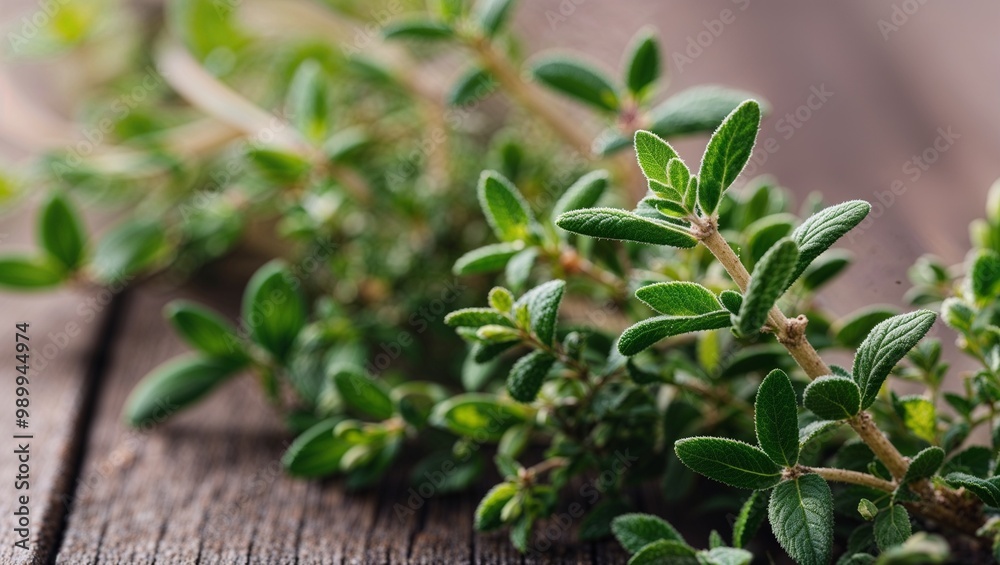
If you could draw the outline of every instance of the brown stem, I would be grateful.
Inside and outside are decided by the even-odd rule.
[[[816,474],[828,481],[854,484],[868,487],[890,493],[894,492],[896,484],[873,475],[844,469],[800,466],[798,469],[802,472]]]

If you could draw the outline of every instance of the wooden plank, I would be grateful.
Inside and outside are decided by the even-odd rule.
[[[101,350],[110,329],[108,320],[114,309],[114,294],[97,289],[67,289],[46,293],[0,293],[0,350],[3,400],[0,404],[0,427],[5,438],[4,457],[0,458],[0,517],[0,563],[30,563],[47,561],[57,543],[76,473],[79,451],[86,428],[86,418],[92,397],[92,374],[101,361]],[[29,322],[30,401],[28,429],[15,428],[15,322]],[[0,223],[0,253],[28,251],[34,248],[32,223],[35,215],[29,205],[7,213]],[[20,462],[12,452],[17,448],[13,433],[31,433],[28,490],[15,490],[15,480]],[[18,538],[14,513],[20,506],[18,496],[28,494],[30,549],[25,550],[14,545]]]

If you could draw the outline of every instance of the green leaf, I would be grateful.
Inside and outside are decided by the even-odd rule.
[[[513,524],[510,529],[510,536],[511,544],[522,553],[526,553],[531,536],[534,519],[529,515],[524,515]]]
[[[858,386],[850,377],[832,376],[823,376],[813,381],[806,387],[803,397],[804,406],[822,419],[829,420],[841,420],[853,417],[860,411],[861,391]]]
[[[677,218],[681,218],[687,215],[687,210],[680,204],[672,200],[654,197],[645,197],[639,203],[636,208],[636,214],[645,207],[651,207],[661,214],[671,217]],[[651,180],[649,182],[651,188],[657,183]],[[660,219],[658,216],[650,219]]]
[[[900,545],[913,533],[909,515],[905,508],[899,505],[891,505],[886,511],[880,512],[875,520],[874,527],[875,539],[880,550],[885,551],[893,546]]]
[[[226,359],[210,358],[199,355],[191,355],[173,359],[160,365],[142,379],[132,392],[125,404],[124,411],[125,419],[132,427],[143,427],[158,424],[182,409],[202,398],[217,386],[240,370],[242,365]]]
[[[838,328],[834,339],[838,345],[851,349],[857,349],[876,325],[900,313],[895,306],[874,306],[864,308],[848,315],[836,324]]]
[[[699,563],[706,565],[750,565],[754,556],[751,552],[742,549],[727,547],[713,547],[712,549],[700,551],[698,554]]]
[[[939,447],[933,446],[924,449],[915,455],[912,459],[901,483],[906,484],[914,481],[931,477],[940,469],[944,461],[945,451]]]
[[[300,182],[312,166],[309,160],[299,154],[280,149],[259,147],[252,147],[247,150],[247,157],[256,168],[267,180],[279,184],[290,184]]]
[[[733,527],[733,536],[732,545],[739,548],[744,547],[755,535],[767,514],[768,498],[768,491],[758,491],[752,492],[741,508]]]
[[[947,563],[955,562],[949,559],[950,555],[948,542],[943,537],[923,532],[918,532],[899,545],[893,546],[880,554],[875,565],[923,565]]]
[[[854,200],[826,208],[810,217],[794,230],[791,236],[800,247],[800,255],[797,266],[788,284],[793,283],[820,254],[828,249],[841,237],[861,222],[867,215],[872,207],[869,203],[859,200]]]
[[[709,437],[694,437],[680,440],[675,443],[675,451],[680,460],[692,470],[709,478],[734,487],[755,490],[764,490],[775,486],[781,480],[781,468],[770,459],[765,452],[758,448],[742,442],[730,439]]]
[[[696,316],[720,311],[722,306],[714,294],[706,288],[696,283],[680,281],[656,283],[639,288],[636,292],[636,297],[655,310],[662,314],[676,316]]]
[[[539,253],[539,248],[535,246],[526,248],[512,257],[507,264],[504,273],[504,277],[510,287],[515,290],[521,289],[527,282]]]
[[[506,316],[490,308],[466,308],[451,312],[446,316],[444,320],[447,325],[453,327],[472,327],[477,328],[486,325],[502,325],[513,327],[513,322]]]
[[[672,541],[687,544],[680,533],[668,522],[654,515],[637,513],[619,515],[611,523],[611,528],[615,537],[626,551],[633,554],[639,551],[645,546],[660,540]]]
[[[526,413],[522,406],[509,402],[505,402],[487,394],[469,393],[454,396],[438,404],[431,417],[431,421],[437,425],[446,427],[456,434],[472,438],[482,442],[499,440],[507,429],[514,425],[525,421]]]
[[[334,383],[347,404],[363,412],[376,419],[383,420],[390,418],[394,413],[394,405],[387,389],[381,383],[366,376],[349,370],[341,370],[334,375]]]
[[[833,503],[831,490],[825,480],[815,474],[806,474],[779,484],[772,493],[769,505],[769,519],[774,533],[779,543],[799,565],[826,565],[830,562],[833,537]]]
[[[473,11],[473,18],[487,37],[494,37],[508,19],[514,0],[478,0]]]
[[[613,112],[617,111],[620,103],[618,94],[610,79],[601,71],[582,61],[557,55],[539,57],[531,66],[531,71],[536,80],[566,95],[602,110]]]
[[[0,256],[0,286],[23,290],[47,288],[57,285],[66,280],[67,274],[64,268],[48,257],[35,257],[15,255]]]
[[[655,33],[650,29],[643,29],[633,39],[626,52],[624,70],[625,68],[625,84],[635,98],[641,98],[649,86],[653,84],[659,76],[660,70],[660,52]]]
[[[865,498],[862,498],[859,503],[858,508],[858,512],[865,520],[870,521],[875,519],[879,512],[878,507],[871,501]]]
[[[606,208],[593,208],[563,213],[556,221],[557,226],[568,231],[586,236],[684,248],[691,248],[697,245],[697,240],[685,231],[666,223],[644,218],[625,210]]]
[[[649,116],[650,130],[656,134],[665,138],[694,133],[715,131],[729,114],[747,99],[756,97],[752,93],[716,86],[697,86],[676,93],[651,110]]]
[[[330,94],[329,81],[321,65],[316,60],[308,59],[299,65],[289,86],[286,105],[288,115],[292,118],[297,129],[304,134],[307,139],[318,141],[326,139],[329,132]]]
[[[242,322],[248,328],[251,339],[267,350],[279,360],[285,360],[299,332],[306,323],[306,306],[297,281],[282,260],[273,260],[260,268],[251,278],[244,292],[242,307]]]
[[[849,267],[852,261],[850,253],[834,250],[819,257],[811,263],[802,276],[803,285],[806,290],[814,291],[820,288],[836,277]]]
[[[671,160],[679,158],[675,150],[665,141],[651,132],[640,130],[634,134],[634,144],[638,163],[647,179],[661,183],[676,190],[682,191],[686,189],[686,185],[679,187],[672,185],[671,180],[668,175],[668,166]]]
[[[899,406],[902,411],[902,416],[905,426],[909,429],[918,437],[932,443],[936,441],[937,431],[937,420],[935,407],[931,400],[916,395],[903,397],[899,401]]]
[[[463,106],[478,102],[496,90],[497,80],[487,71],[478,67],[473,67],[462,74],[449,91],[446,98],[447,104],[454,106]]]
[[[581,209],[589,208],[595,205],[603,194],[609,184],[610,176],[606,170],[596,170],[582,176],[566,190],[553,207],[551,217],[556,218],[566,212]]]
[[[699,175],[698,202],[704,214],[709,215],[715,213],[723,193],[738,177],[752,154],[761,118],[761,108],[755,100],[748,100],[736,108],[722,123],[712,136],[703,156]]]
[[[92,262],[92,267],[98,277],[103,281],[122,281],[134,274],[148,267],[163,255],[166,249],[166,240],[161,226],[155,222],[139,219],[125,222],[115,228],[103,237],[95,250]]]
[[[791,233],[797,220],[792,214],[780,213],[766,216],[752,223],[743,230],[746,243],[742,251],[741,256],[748,268],[752,268],[771,247]]]
[[[214,312],[197,304],[182,300],[174,300],[165,309],[165,314],[176,330],[188,343],[200,351],[211,357],[242,359],[246,359],[246,352],[234,326],[230,322]]]
[[[979,251],[973,263],[969,276],[973,294],[978,301],[985,302],[997,298],[1000,293],[1000,254],[992,250],[986,249]]]
[[[478,195],[480,204],[489,223],[498,238],[504,241],[524,240],[530,235],[531,229],[535,221],[527,203],[521,194],[506,178],[494,171],[484,171],[480,177],[478,188]]]
[[[542,343],[551,345],[554,339],[559,307],[565,288],[565,282],[561,280],[553,280],[538,286],[525,293],[515,304],[515,309],[523,305],[527,306],[530,317],[531,330]]]
[[[86,242],[86,234],[83,229],[81,219],[69,200],[63,195],[59,193],[54,193],[41,208],[38,221],[38,236],[41,247],[64,267],[71,271],[79,267],[84,258]]]
[[[895,316],[876,325],[861,344],[855,357],[852,373],[862,393],[862,409],[868,408],[875,400],[880,388],[892,369],[917,343],[930,329],[934,322],[936,315],[927,309]]]
[[[330,475],[338,471],[342,456],[353,445],[334,436],[333,430],[337,423],[338,419],[329,419],[319,422],[295,438],[282,457],[282,463],[285,469],[292,475],[304,477],[320,477]]]
[[[755,428],[760,447],[776,464],[786,467],[792,467],[797,463],[799,452],[799,438],[797,420],[798,416],[796,395],[788,376],[779,369],[774,369],[762,382],[757,392],[755,404]]]
[[[699,565],[696,551],[687,545],[681,542],[666,540],[660,540],[647,545],[634,554],[628,562],[628,565]]]
[[[655,343],[665,338],[685,333],[723,328],[731,326],[730,312],[723,310],[711,313],[697,316],[659,316],[648,319],[635,324],[626,329],[620,337],[618,346],[619,352],[626,356],[634,355],[646,349]]]
[[[511,483],[504,482],[496,485],[483,497],[476,509],[474,516],[474,528],[478,531],[490,531],[500,528],[503,524],[501,513],[504,507],[517,493],[517,487]]]
[[[508,376],[507,383],[507,389],[512,398],[520,402],[529,403],[535,400],[544,380],[555,362],[555,358],[543,351],[533,351],[519,359],[513,366]]]
[[[720,301],[727,310],[734,315],[738,314],[740,308],[741,308],[743,300],[743,296],[738,292],[731,290],[724,290],[719,296]]]
[[[524,243],[519,241],[487,245],[467,252],[456,261],[452,270],[455,275],[467,275],[498,271],[504,268],[512,257],[524,249]]]
[[[948,474],[944,479],[952,488],[959,488],[963,487],[977,496],[983,502],[987,505],[994,507],[1000,507],[1000,485],[998,485],[996,479],[986,480],[964,473],[957,472]]]
[[[667,166],[667,173],[670,179],[671,184],[675,190],[682,194],[686,190],[690,183],[691,179],[691,174],[686,164],[680,158],[676,158],[670,160]],[[677,200],[681,200],[682,197]]]
[[[787,281],[795,265],[799,255],[797,245],[790,239],[783,239],[769,250],[754,267],[739,313],[733,323],[741,335],[751,335],[759,331],[766,321],[769,312],[787,287]]]
[[[451,26],[444,22],[426,19],[415,18],[392,22],[383,27],[383,36],[387,39],[410,39],[433,40],[453,38],[454,30]]]

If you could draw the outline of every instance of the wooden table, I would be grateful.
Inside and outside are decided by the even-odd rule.
[[[299,481],[282,475],[278,461],[288,437],[254,386],[237,379],[193,410],[151,433],[136,433],[123,427],[119,411],[132,385],[153,366],[184,350],[159,315],[164,302],[178,296],[233,294],[210,290],[145,287],[114,295],[100,290],[0,296],[0,352],[13,345],[14,321],[29,321],[35,364],[50,356],[31,381],[31,552],[13,547],[15,441],[7,438],[0,464],[0,562],[275,563],[521,563],[504,536],[474,534],[471,516],[479,493],[434,497],[414,515],[398,518],[392,506],[406,497],[408,485],[400,472],[372,491],[348,495],[337,481]],[[723,82],[763,93],[775,108],[762,136],[779,135],[777,120],[806,102],[812,88],[825,85],[835,93],[764,165],[799,196],[821,189],[830,200],[875,199],[897,179],[907,180],[908,188],[852,247],[862,263],[825,295],[832,308],[842,313],[872,302],[898,303],[905,288],[905,270],[922,251],[933,251],[957,262],[967,245],[965,223],[981,215],[986,188],[1000,173],[1000,82],[996,77],[1000,48],[994,28],[1000,9],[995,2],[926,3],[896,31],[883,36],[878,22],[891,16],[895,2],[861,0],[821,3],[751,0],[732,23],[684,70],[673,69],[673,89],[705,82]],[[616,65],[629,35],[644,23],[656,23],[663,37],[665,59],[683,51],[707,21],[745,3],[726,0],[702,2],[548,0],[522,3],[516,23],[536,48],[573,44],[609,66]],[[553,550],[523,562],[622,563],[626,556],[612,543],[578,544],[564,538]],[[906,160],[934,142],[938,129],[950,127],[963,136],[927,172],[911,182],[902,168]],[[0,432],[14,434],[10,358],[3,354]],[[30,245],[30,227],[7,217],[0,226],[2,250]],[[680,150],[694,160],[704,141],[680,143]],[[570,4],[575,8],[561,21],[547,17]],[[666,514],[664,507],[644,506],[645,510]]]

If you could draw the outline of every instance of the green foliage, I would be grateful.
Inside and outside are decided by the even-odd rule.
[[[798,246],[800,253],[796,267],[789,279],[788,284],[794,282],[820,254],[827,250],[840,238],[863,220],[871,209],[871,205],[863,201],[851,201],[829,207],[813,215],[795,229],[791,236]]]
[[[46,257],[7,255],[0,258],[0,285],[15,289],[27,290],[47,288],[60,284],[65,278],[65,272],[58,264]]]
[[[86,241],[86,235],[83,229],[82,221],[68,199],[62,194],[53,194],[43,206],[39,217],[38,236],[40,245],[53,259],[57,261],[66,269],[71,271],[77,268],[84,260]]]
[[[126,402],[124,410],[125,418],[131,426],[142,427],[160,423],[182,409],[198,401],[216,387],[241,369],[241,365],[233,361],[199,355],[194,355],[166,362],[151,373],[133,391]]]
[[[612,531],[625,550],[631,553],[635,553],[651,543],[662,540],[678,542],[686,545],[685,541],[681,535],[671,524],[657,517],[644,514],[623,514],[614,519],[611,526]]]
[[[559,92],[598,109],[613,112],[618,110],[620,102],[618,92],[611,79],[598,69],[583,61],[562,56],[546,56],[534,61],[530,70],[536,80]]]
[[[712,313],[693,316],[659,316],[639,322],[628,328],[622,333],[618,343],[618,349],[621,354],[627,356],[636,355],[661,340],[666,338],[687,333],[728,327],[731,323],[729,311],[720,310]]]
[[[768,509],[769,520],[776,538],[781,545],[796,562],[802,565],[823,565],[830,561],[833,539],[833,498],[829,485],[820,476],[808,474],[782,482],[772,491]]]
[[[306,321],[306,304],[295,279],[284,263],[276,261],[267,264],[257,271],[247,284],[243,298],[241,314],[243,322],[249,330],[250,338],[280,360],[286,359],[296,338]]]
[[[874,402],[882,385],[890,372],[929,330],[936,318],[933,312],[924,310],[892,317],[876,325],[871,331],[859,347],[854,361],[853,374],[855,380],[862,392],[862,408],[867,408]]]
[[[231,358],[236,360],[245,359],[246,355],[245,349],[232,324],[211,310],[187,301],[173,301],[165,307],[164,315],[170,321],[177,332],[193,347],[208,356],[222,359]]]
[[[646,91],[659,77],[660,69],[660,52],[655,34],[651,31],[643,31],[634,38],[626,53],[625,60],[625,84],[635,98],[641,98]]]
[[[792,274],[799,256],[798,246],[792,239],[784,239],[776,244],[764,255],[754,268],[738,314],[734,316],[733,324],[741,335],[751,335],[757,332],[764,324],[772,307],[784,291]]]
[[[571,211],[561,215],[556,223],[559,227],[571,232],[592,237],[686,248],[694,247],[697,241],[685,232],[665,222],[645,218],[627,211],[608,208],[590,208],[590,209]]]
[[[879,513],[874,523],[874,533],[879,549],[883,552],[894,546],[900,545],[913,533],[909,514],[903,506],[893,504],[886,511]]]
[[[784,467],[792,467],[797,463],[799,455],[799,438],[797,422],[797,405],[795,393],[788,377],[783,371],[776,369],[765,378],[758,390],[754,408],[756,434],[762,450],[777,464]]]
[[[804,392],[803,401],[805,407],[821,418],[828,420],[840,420],[854,417],[861,409],[861,392],[858,386],[851,378],[832,375],[820,377],[808,385]]]
[[[703,157],[699,174],[698,201],[701,209],[705,214],[712,215],[717,209],[723,193],[735,180],[742,171],[752,154],[755,141],[761,118],[761,107],[756,101],[750,100],[737,107],[722,123],[712,136]]]
[[[675,445],[675,450],[681,461],[691,469],[712,479],[734,487],[755,490],[764,490],[776,486],[781,478],[781,468],[771,460],[763,450],[745,443],[725,438],[693,437],[678,441]]]

